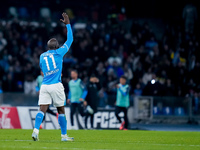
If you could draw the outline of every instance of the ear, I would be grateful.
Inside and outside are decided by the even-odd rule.
[[[58,49],[59,47],[58,41],[56,44],[56,47],[54,48]]]

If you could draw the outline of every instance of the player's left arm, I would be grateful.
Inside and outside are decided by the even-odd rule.
[[[71,97],[71,93],[69,84],[68,83],[69,89],[68,96],[67,103],[70,104]]]
[[[62,55],[63,56],[68,52],[71,45],[73,41],[73,34],[70,23],[68,15],[65,13],[62,14],[62,15],[64,19],[64,20],[61,19],[62,22],[66,25],[67,31],[67,40],[63,45],[63,46],[56,50],[58,54]]]
[[[69,89],[68,95],[68,99],[71,99],[71,91]]]
[[[84,85],[82,81],[81,81],[80,85],[83,91],[83,93],[80,99],[78,100],[83,101],[84,101],[88,93],[87,87]]]

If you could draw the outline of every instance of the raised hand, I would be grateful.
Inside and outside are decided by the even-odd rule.
[[[68,15],[66,13],[62,13],[63,19],[61,19],[59,20],[65,24],[70,24],[70,21]]]

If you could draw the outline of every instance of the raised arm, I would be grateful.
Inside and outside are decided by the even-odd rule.
[[[58,53],[63,56],[67,53],[73,41],[73,35],[71,27],[69,18],[67,14],[65,13],[62,14],[63,17],[64,18],[59,20],[61,21],[66,25],[67,29],[67,40],[63,45],[63,46],[58,49],[57,48],[57,53]]]

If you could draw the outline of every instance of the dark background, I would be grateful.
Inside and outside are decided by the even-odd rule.
[[[109,0],[74,0],[72,1],[62,0],[18,0],[6,0],[1,4],[0,9],[0,15],[1,19],[6,19],[7,17],[8,9],[10,6],[23,7],[27,7],[29,11],[29,13],[36,17],[38,12],[37,11],[41,7],[47,7],[51,9],[51,11],[61,12],[66,8],[70,8],[78,15],[82,12],[87,13],[85,14],[89,15],[90,11],[94,9],[98,10],[102,19],[108,14],[114,12],[120,12],[121,8],[121,7],[125,7],[127,17],[131,18],[134,17],[154,18],[173,19],[177,18],[176,19],[180,17],[184,6],[188,3],[192,3],[196,5],[197,9],[199,9],[200,5],[198,0],[183,0],[179,1],[173,0],[127,0],[123,1]]]

